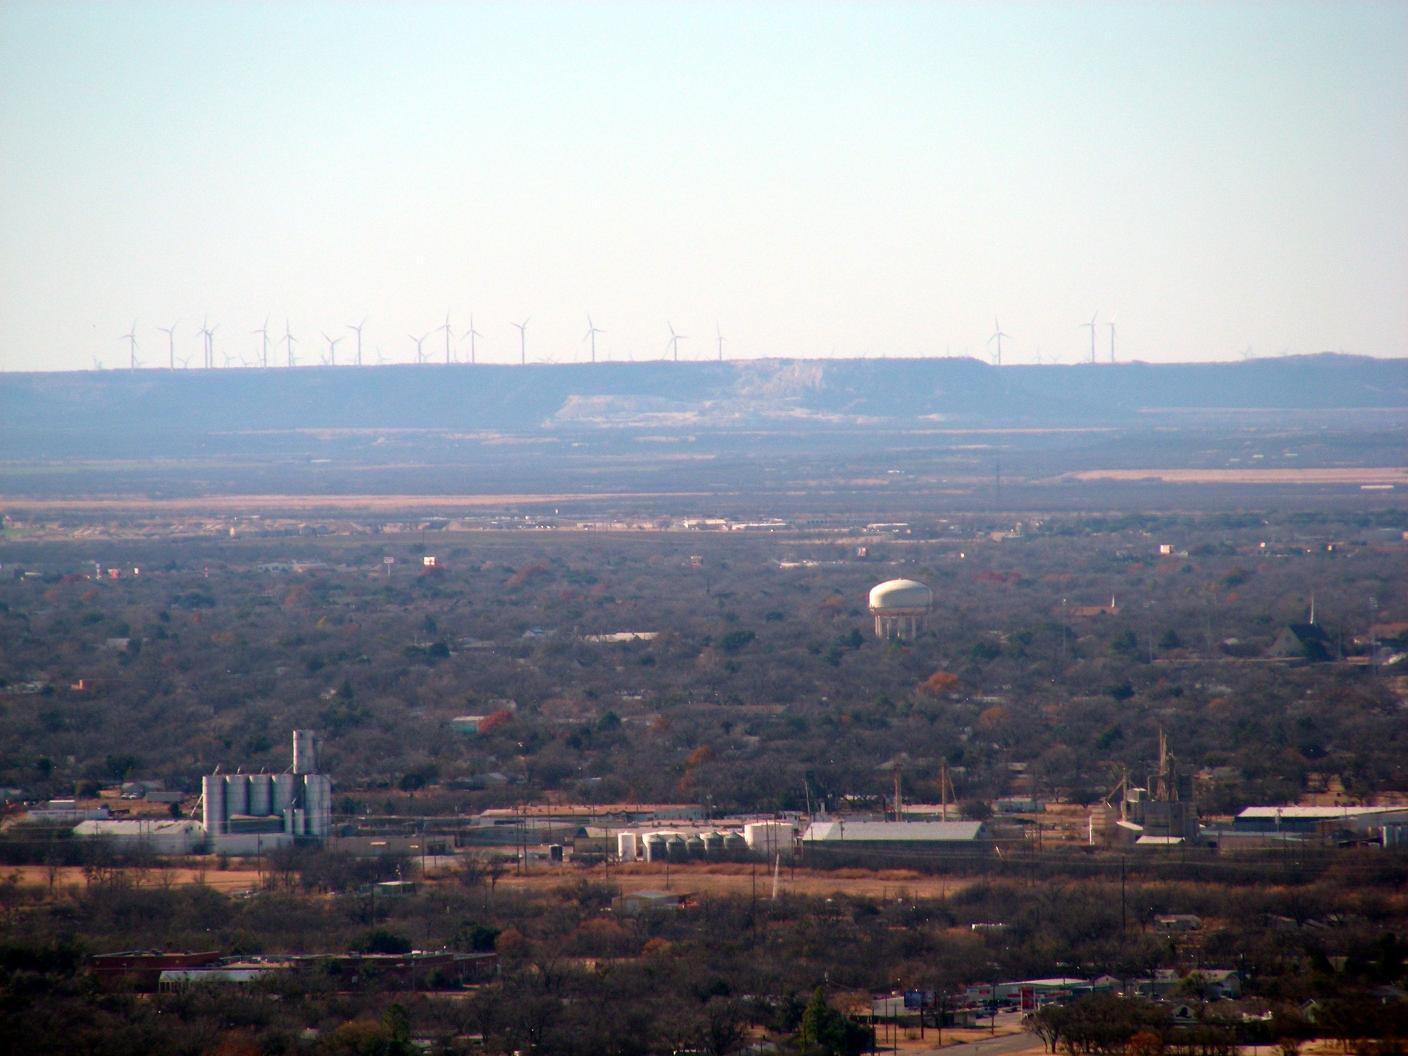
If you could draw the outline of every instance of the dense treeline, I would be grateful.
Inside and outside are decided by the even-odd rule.
[[[8,544],[0,600],[0,782],[43,795],[135,776],[163,777],[188,787],[213,766],[286,767],[288,729],[307,726],[323,732],[326,762],[340,784],[410,790],[452,782],[464,807],[550,793],[589,800],[679,800],[743,809],[798,808],[807,800],[879,795],[889,780],[876,766],[902,749],[918,762],[904,773],[908,798],[934,798],[940,759],[957,773],[960,797],[976,801],[1004,791],[1010,761],[1028,762],[1038,793],[1088,801],[1107,792],[1118,764],[1145,772],[1162,726],[1187,768],[1219,768],[1203,799],[1215,810],[1299,795],[1312,772],[1340,775],[1351,794],[1407,787],[1408,731],[1388,679],[1366,661],[1368,623],[1408,614],[1408,552],[1371,519],[1315,515],[1028,520],[1020,537],[991,542],[986,521],[916,524],[917,539],[872,544],[866,561],[848,544],[741,535],[436,534],[400,544],[345,541]],[[901,573],[930,582],[939,600],[929,631],[905,645],[874,641],[863,604],[870,584]],[[1286,625],[1306,620],[1312,596],[1329,663],[1264,663],[1263,657]],[[477,738],[450,733],[447,720],[465,712],[494,716]],[[657,631],[654,641],[586,642],[584,634]],[[101,566],[143,570],[118,580],[90,579],[95,554]],[[1118,613],[1081,615],[1115,598]],[[437,567],[421,569],[419,554],[435,553]],[[382,556],[399,558],[389,577]]]
[[[129,873],[102,874],[45,902],[12,884],[4,886],[0,938],[0,1034],[15,1051],[43,1051],[54,1037],[71,1038],[73,1052],[369,1052],[399,1034],[433,1039],[447,1051],[467,1051],[470,1037],[483,1038],[488,1052],[733,1052],[752,1030],[805,1037],[808,1006],[821,985],[831,1008],[898,986],[949,993],[971,981],[1073,974],[1136,978],[1158,968],[1235,967],[1251,992],[1288,1018],[1308,1000],[1347,1007],[1404,978],[1408,913],[1400,874],[1383,882],[1359,879],[1351,892],[1340,875],[1307,885],[1129,884],[1122,904],[1118,884],[980,882],[942,899],[842,897],[709,898],[689,910],[628,916],[612,909],[613,886],[589,880],[567,881],[555,892],[530,895],[471,871],[404,897],[376,899],[350,879],[319,896],[305,859],[303,877],[275,868],[256,897],[230,898],[206,886],[134,888]],[[331,951],[423,949],[497,950],[502,978],[479,991],[390,997],[374,983],[353,984],[304,968],[247,989],[145,997],[99,992],[84,970],[84,954],[131,947],[222,951],[250,955]],[[1206,922],[1200,933],[1173,936],[1153,928],[1155,913],[1198,912]],[[1205,1004],[1192,973],[1181,999]],[[827,1027],[842,1052],[850,1035]],[[813,1009],[812,1030],[832,1022]],[[1356,1028],[1372,1037],[1380,1017]],[[975,931],[968,925],[995,922],[1006,926]]]

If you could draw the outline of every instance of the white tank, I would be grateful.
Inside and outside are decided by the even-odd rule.
[[[238,815],[247,815],[249,803],[248,797],[249,783],[246,774],[226,775],[225,781],[226,803],[226,818]]]
[[[927,585],[913,580],[905,579],[896,579],[879,584],[871,589],[868,600],[871,612],[908,612],[912,611],[927,612],[933,604],[933,592]]]
[[[306,817],[304,808],[293,808],[293,834],[296,836],[302,836],[307,835],[306,826]]]
[[[222,835],[226,830],[225,789],[224,778],[219,775],[207,775],[202,777],[202,821],[208,836]]]
[[[623,832],[617,834],[617,845],[618,859],[622,861],[634,861],[637,856],[637,834],[633,832]]]
[[[744,829],[744,839],[751,850],[770,855],[791,850],[795,836],[795,828],[791,822],[776,820],[769,820],[760,822],[745,824]]]
[[[272,780],[270,774],[256,774],[249,777],[249,790],[248,813],[257,816],[266,816],[272,813]]]

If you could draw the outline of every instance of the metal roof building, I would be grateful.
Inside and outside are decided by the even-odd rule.
[[[984,838],[986,834],[983,823],[974,821],[896,822],[847,821],[813,822],[800,837],[805,853],[881,850],[924,852],[941,851],[957,851],[969,853],[985,851],[991,846]]]

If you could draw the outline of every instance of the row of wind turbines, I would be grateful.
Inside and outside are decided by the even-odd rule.
[[[457,332],[447,310],[445,322],[421,334],[406,335],[414,347],[414,363],[423,364],[434,361],[434,354],[426,351],[425,345],[432,335],[444,333],[444,364],[478,363],[478,340],[486,336],[475,327],[473,314],[469,318],[468,330]],[[252,360],[236,353],[224,352],[222,363],[225,368],[278,366],[277,348],[283,346],[283,366],[291,368],[301,365],[295,347],[299,342],[287,317],[282,338],[269,330],[270,317],[266,317],[264,324],[249,333],[260,338]],[[319,357],[318,365],[338,366],[337,346],[355,334],[355,350],[350,365],[364,366],[363,345],[364,317],[358,324],[347,324],[339,337],[320,330],[326,349]],[[200,339],[201,369],[213,369],[216,365],[214,337],[219,327],[211,325],[207,316],[193,334]],[[178,356],[176,337],[179,325],[179,321],[155,329],[167,336],[167,369],[189,369],[196,353]],[[129,330],[117,339],[128,343],[128,368],[135,370],[146,366],[138,357],[137,323],[135,319]],[[598,362],[597,338],[607,332],[597,327],[588,313],[586,332],[581,342],[589,346],[591,363]],[[681,342],[689,336],[678,332],[667,322],[669,338],[664,347],[668,358],[678,363]],[[508,324],[517,330],[521,365],[527,365],[527,335],[530,316]],[[716,359],[722,362],[725,337],[716,323]],[[468,341],[468,360],[460,358],[463,341]],[[378,345],[376,362],[382,364],[388,362]],[[102,369],[103,363],[95,358],[94,369]],[[270,355],[271,345],[276,351],[274,357]]]
[[[994,331],[987,343],[989,347],[996,343],[994,362],[997,366],[1002,366],[1002,339],[1010,339],[1012,335],[1005,333],[1002,329],[997,317],[994,317]],[[1091,317],[1089,321],[1079,324],[1076,329],[1088,328],[1090,333],[1090,364],[1097,363],[1096,340],[1098,309]],[[1113,315],[1107,324],[1109,337],[1108,363],[1116,362],[1115,349],[1116,327]],[[1039,364],[1043,361],[1039,352],[1036,356],[1036,360]]]
[[[414,348],[414,364],[435,362],[439,357],[426,351],[426,343],[433,335],[444,334],[444,364],[478,363],[478,341],[486,336],[475,327],[474,317],[470,314],[468,330],[456,331],[448,311],[442,324],[419,335],[406,335]],[[249,333],[261,339],[250,360],[237,353],[223,352],[222,367],[277,367],[277,348],[282,345],[283,366],[291,368],[301,365],[295,349],[299,342],[287,317],[282,337],[269,330],[270,317],[266,317],[264,324]],[[350,364],[345,359],[342,365],[364,366],[363,332],[366,322],[365,316],[358,324],[347,324],[339,337],[320,330],[326,348],[316,360],[320,366],[338,366],[338,346],[355,335],[355,347]],[[193,333],[200,341],[201,368],[211,369],[217,366],[214,337],[220,327],[210,325],[208,316]],[[178,357],[176,338],[179,322],[155,328],[167,336],[167,368],[189,368],[196,353]],[[1003,365],[1003,341],[1012,339],[995,316],[993,334],[986,340],[996,366]],[[134,370],[144,366],[138,356],[137,324],[135,319],[130,329],[118,339],[128,343],[128,368]],[[605,333],[587,314],[587,329],[580,342],[589,347],[590,363],[598,362],[597,338]],[[666,322],[669,337],[664,346],[665,357],[676,363],[680,357],[680,343],[690,338]],[[517,331],[521,365],[527,365],[527,334],[531,317],[508,324]],[[1097,363],[1098,311],[1075,329],[1089,329],[1091,364]],[[1108,322],[1108,362],[1115,363],[1116,324],[1113,315]],[[716,323],[715,352],[717,361],[723,361],[725,337]],[[376,363],[388,362],[379,345],[376,350]],[[468,342],[468,360],[461,358],[462,342]],[[95,359],[94,368],[102,369],[102,362]],[[1036,362],[1044,362],[1038,352]],[[276,352],[271,358],[271,346]]]

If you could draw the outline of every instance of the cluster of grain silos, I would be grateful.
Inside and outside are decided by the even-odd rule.
[[[309,731],[294,731],[294,772],[242,774],[210,774],[202,778],[202,819],[208,840],[214,849],[241,852],[247,843],[257,847],[273,846],[298,837],[325,838],[331,832],[331,779],[316,771],[315,737]]]
[[[747,845],[742,835],[736,831],[716,830],[670,830],[618,833],[617,848],[619,857],[626,861],[642,859],[648,862],[734,859],[747,852]]]

